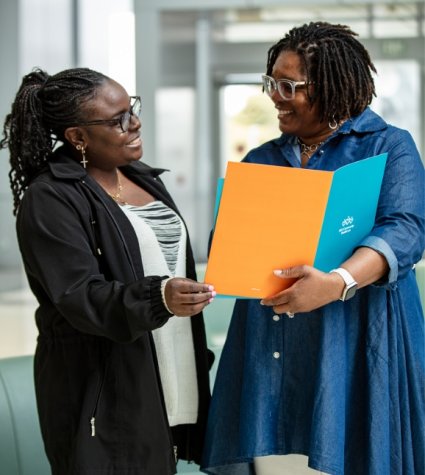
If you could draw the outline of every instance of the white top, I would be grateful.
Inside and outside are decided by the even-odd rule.
[[[198,391],[193,339],[190,317],[171,317],[164,326],[152,332],[155,344],[167,413],[170,426],[181,424],[196,423],[198,415]],[[120,207],[133,226],[139,242],[143,265],[145,275],[163,275],[186,277],[186,230],[179,216],[160,201],[155,201],[143,206],[124,205]]]

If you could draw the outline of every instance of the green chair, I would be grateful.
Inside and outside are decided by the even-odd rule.
[[[192,463],[187,463],[186,461],[180,460],[177,465],[177,474],[180,475],[203,475],[203,473],[199,471],[199,465]]]
[[[41,437],[35,399],[33,373],[33,356],[20,356],[0,359],[0,475],[49,475],[51,471],[45,454]],[[200,474],[198,465],[179,461],[178,470],[179,475],[189,474],[191,475]]]
[[[33,356],[22,356],[10,358],[0,359],[0,475],[47,475],[51,473],[50,469],[44,450],[40,432],[35,399],[33,372]]]

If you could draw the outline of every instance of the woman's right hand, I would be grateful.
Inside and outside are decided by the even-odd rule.
[[[176,277],[170,279],[166,282],[163,294],[166,305],[171,312],[177,316],[191,316],[200,313],[207,304],[211,303],[216,294],[213,286],[195,281],[187,278]]]

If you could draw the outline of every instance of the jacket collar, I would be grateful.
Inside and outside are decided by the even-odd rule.
[[[52,174],[56,178],[66,180],[79,180],[87,176],[87,171],[78,163],[72,158],[67,150],[66,146],[60,146],[53,154],[52,158],[49,160],[48,165]],[[160,168],[154,168],[142,162],[134,162],[121,168],[127,173],[131,175],[133,172],[154,178],[168,170]]]

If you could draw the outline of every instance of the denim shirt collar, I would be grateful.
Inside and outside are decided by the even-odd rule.
[[[385,121],[368,107],[363,112],[358,115],[348,119],[342,125],[336,132],[329,137],[329,140],[340,134],[350,134],[351,132],[358,133],[370,133],[386,129],[388,126]],[[297,140],[296,136],[283,134],[274,141],[279,145],[288,144],[292,146],[297,146]]]
[[[388,126],[386,122],[378,115],[374,112],[368,107],[362,112],[362,113],[349,119],[342,125],[338,131],[340,133],[350,133],[351,131],[359,133],[375,132],[386,129]]]

